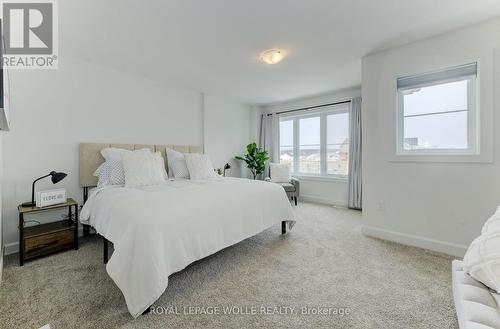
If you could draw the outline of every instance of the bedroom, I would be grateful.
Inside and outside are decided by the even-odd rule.
[[[157,328],[161,327],[448,328],[500,327],[500,316],[495,291],[500,289],[495,221],[500,198],[500,171],[498,138],[500,95],[500,4],[497,0],[389,1],[228,1],[46,1],[35,2],[2,1],[3,56],[0,149],[1,214],[0,219],[0,328]],[[61,203],[41,206],[44,193],[47,200],[62,197]],[[254,157],[249,165],[237,157]],[[482,307],[471,307],[470,299]]]

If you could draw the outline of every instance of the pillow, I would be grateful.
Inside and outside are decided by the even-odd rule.
[[[189,171],[186,164],[185,155],[172,149],[167,147],[166,149],[167,159],[169,170],[169,176],[176,178],[189,178]]]
[[[124,154],[128,154],[132,152],[139,152],[137,151],[146,152],[150,152],[152,153],[150,149],[146,148],[141,149],[137,150],[130,150],[119,148],[109,147],[111,148],[105,148],[101,150],[101,154],[104,158],[106,161],[111,160],[122,160],[122,158]]]
[[[163,161],[160,153],[144,152],[131,152],[127,154],[123,154],[122,159],[125,176],[125,187],[135,187],[153,185],[161,184],[165,181],[164,166],[162,166]]]
[[[498,207],[496,212],[484,225],[482,229],[482,234],[472,242],[465,254],[462,267],[470,276],[479,281],[488,287],[500,293],[500,229],[499,217],[500,213]]]
[[[162,173],[164,180],[168,180],[169,177],[167,171],[165,167],[165,159],[162,157],[160,152],[156,152],[155,154],[159,154],[155,156],[157,160],[157,165]]]
[[[496,232],[480,236],[473,241],[469,247],[464,257],[463,265],[463,269],[473,278],[499,293],[500,293],[500,232]]]
[[[101,150],[101,155],[104,157],[105,161],[114,160],[122,161],[122,155],[125,154],[133,152],[134,151],[118,148],[105,148]]]
[[[189,173],[190,179],[194,180],[205,179],[210,178],[218,176],[217,175],[214,170],[212,163],[208,155],[193,153],[189,154],[184,154],[186,163]]]
[[[102,187],[110,185],[125,185],[125,177],[122,162],[121,160],[108,160],[99,166],[93,175],[98,177],[98,182],[97,187]]]
[[[270,174],[271,182],[280,183],[289,183],[291,180],[290,166],[287,164],[271,163],[269,164],[270,170]]]
[[[483,226],[481,233],[484,234],[488,232],[495,232],[500,231],[500,206],[498,206],[496,211],[486,222]]]

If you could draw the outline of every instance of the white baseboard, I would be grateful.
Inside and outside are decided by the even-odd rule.
[[[399,232],[391,231],[379,228],[363,225],[361,229],[362,233],[367,236],[378,238],[412,246],[430,250],[462,258],[467,250],[467,246],[423,237]]]
[[[345,200],[338,200],[310,195],[301,195],[299,198],[300,201],[316,203],[338,206],[343,207],[347,207],[347,204]]]
[[[4,255],[8,255],[18,253],[19,251],[19,242],[15,242],[7,244],[4,245]],[[83,228],[84,227],[80,226],[78,232],[79,230],[79,237],[82,237],[83,235]]]
[[[12,242],[14,243],[5,244],[4,247],[4,255],[8,255],[16,253],[18,253],[19,249],[19,243],[17,242]]]

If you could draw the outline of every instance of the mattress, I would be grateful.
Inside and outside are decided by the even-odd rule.
[[[452,263],[452,272],[453,290],[454,300],[460,329],[487,329],[491,328],[500,329],[500,313],[499,309],[500,295],[498,295],[463,271],[462,266],[462,262],[455,259]]]

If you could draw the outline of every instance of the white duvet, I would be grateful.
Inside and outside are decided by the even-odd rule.
[[[108,273],[124,295],[128,309],[133,317],[137,317],[158,299],[167,287],[169,275],[181,270],[191,263],[256,234],[284,220],[287,221],[289,230],[293,225],[294,221],[290,203],[282,187],[273,183],[233,178],[218,178],[204,181],[170,181],[161,185],[139,188],[110,187],[97,189],[92,192],[82,210],[80,218],[81,222],[93,226],[96,231],[114,244],[114,251],[106,267]]]

